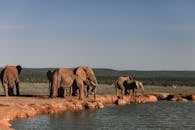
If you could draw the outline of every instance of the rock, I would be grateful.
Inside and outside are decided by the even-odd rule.
[[[156,96],[152,95],[144,95],[143,99],[144,97],[144,102],[143,103],[157,102],[158,100]]]
[[[104,104],[101,102],[97,102],[98,109],[99,108],[104,108]]]
[[[181,101],[183,99],[181,95],[173,95],[173,96],[171,99],[170,97],[170,101]]]
[[[183,98],[179,101],[187,102],[189,101],[185,98]]]
[[[118,99],[117,102],[118,105],[126,105],[128,103],[123,99]]]
[[[105,95],[101,97],[101,100],[103,104],[113,104],[117,101],[117,97],[113,95]]]
[[[192,94],[191,96],[191,100],[194,101],[195,101],[195,94]]]
[[[85,108],[89,109],[93,109],[97,108],[97,103],[95,102],[96,103],[91,102],[88,102],[85,104]]]
[[[153,93],[155,94],[150,94],[155,96],[159,99],[157,100],[166,100],[167,98],[170,94],[168,93]]]

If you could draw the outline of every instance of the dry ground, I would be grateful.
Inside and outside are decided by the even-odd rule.
[[[145,94],[157,92],[169,93],[176,94],[181,94],[179,93],[186,94],[191,94],[195,93],[195,86],[170,86],[166,87],[162,86],[153,86],[147,85],[149,86],[144,86],[145,88],[144,94],[145,92]],[[20,89],[21,95],[31,96],[32,95],[49,95],[49,88],[48,83],[20,83]],[[115,92],[114,86],[105,84],[99,84],[97,91],[98,94],[114,94]],[[0,85],[0,95],[4,95],[4,91],[2,85]]]

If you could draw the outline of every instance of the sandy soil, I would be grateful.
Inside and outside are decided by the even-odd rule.
[[[110,104],[115,104],[122,105],[134,103],[140,103],[155,102],[159,100],[182,101],[195,100],[195,87],[185,87],[173,86],[169,87],[151,86],[145,86],[145,91],[143,96],[139,94],[134,97],[132,96],[116,97],[114,93],[114,87],[110,85],[99,85],[97,98],[94,102],[92,95],[87,98],[83,100],[78,100],[78,97],[56,98],[52,99],[48,97],[49,90],[48,88],[48,84],[44,84],[38,83],[35,84],[31,83],[21,83],[21,95],[23,96],[18,97],[14,96],[10,97],[5,97],[3,91],[2,87],[0,87],[0,129],[11,129],[11,124],[10,126],[9,121],[17,118],[25,118],[30,117],[41,114],[51,114],[56,113],[62,111],[72,111],[88,109],[98,109]]]

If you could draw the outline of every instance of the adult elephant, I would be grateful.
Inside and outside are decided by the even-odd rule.
[[[85,96],[88,96],[89,94],[89,88],[91,85],[92,89],[91,91],[94,93],[94,101],[96,98],[96,91],[98,83],[96,77],[92,68],[88,66],[81,66],[76,68],[75,68],[74,72],[76,76],[77,76],[81,79],[83,80],[84,88],[84,92]],[[74,91],[73,94],[76,93],[77,87],[73,86],[74,87],[73,90]]]
[[[125,90],[124,83],[126,81],[133,81],[133,77],[131,76],[121,76],[116,79],[114,84],[115,84],[116,97],[117,95],[118,97],[118,91],[120,88],[122,96],[125,94]]]
[[[133,80],[126,80],[126,82],[125,80],[123,84],[125,88],[125,95],[130,95],[130,90],[132,90],[133,94],[134,97],[136,92],[135,90],[138,90],[136,89],[141,88],[142,90],[142,94],[144,90],[144,88],[143,83],[141,81]]]
[[[19,86],[19,76],[22,69],[23,68],[19,65],[16,66],[6,66],[1,72],[0,77],[1,75],[1,80],[3,88],[4,88],[5,96],[14,95],[14,94],[13,90],[16,85],[16,95],[20,95]]]
[[[52,82],[53,72],[55,71],[48,70],[46,74],[47,76],[47,78],[49,82],[49,86],[50,98],[52,94]],[[64,91],[66,91],[66,89],[64,90],[65,89],[59,86],[58,91],[57,89],[57,93],[58,97],[64,97]],[[69,87],[69,96],[72,92],[72,90],[71,92],[72,88],[73,87]]]
[[[69,68],[59,68],[57,69],[52,72],[53,71],[48,71],[47,73],[47,77],[49,81],[50,89],[50,97],[52,97],[52,98],[57,96],[58,89],[62,88],[64,92],[64,95],[62,96],[66,97],[66,88],[69,88],[70,89],[70,93],[72,93],[72,86],[74,82],[75,82],[79,89],[79,99],[83,100],[83,82],[80,78],[75,75],[73,70]]]

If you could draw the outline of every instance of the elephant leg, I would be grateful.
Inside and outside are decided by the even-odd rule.
[[[94,89],[94,102],[96,99],[96,89]]]
[[[115,87],[116,95],[118,98],[118,89],[119,88]]]
[[[84,95],[85,91],[84,93],[85,89],[84,91],[85,87],[83,84],[80,84],[79,87],[79,100],[83,100],[84,96]]]
[[[19,88],[19,83],[16,83],[16,95],[19,96],[20,95]]]
[[[125,93],[125,91],[124,86],[121,90],[122,97],[122,99]]]
[[[133,90],[135,91],[135,97],[137,94],[137,89]]]
[[[64,94],[63,96],[65,99],[66,95],[66,88],[62,89],[64,90]]]
[[[82,94],[80,87],[79,90],[79,100],[83,100],[82,99],[81,92]]]
[[[50,83],[49,81],[49,97],[51,97],[52,93],[51,81]]]
[[[129,89],[125,88],[125,95],[128,95],[128,90]]]
[[[14,88],[12,87],[8,87],[8,95],[13,96],[14,96]]]
[[[127,95],[130,95],[130,90],[128,88],[127,92]]]
[[[133,89],[129,89],[129,95],[132,96],[131,92],[132,90]],[[133,92],[132,91],[132,93],[133,93]]]
[[[69,96],[72,96],[72,85],[69,90]]]
[[[87,86],[86,89],[87,89],[86,92],[87,93],[86,97],[88,97],[89,93],[89,86]],[[92,92],[94,91],[93,89]]]
[[[135,96],[135,91],[133,87],[132,91],[133,89],[133,96]]]
[[[57,88],[53,88],[52,91],[53,89],[51,97],[53,98],[56,97],[57,93]]]
[[[87,90],[85,85],[84,90],[84,96],[87,97]]]
[[[89,93],[88,92],[88,86],[84,86],[84,93],[85,97],[88,97]]]
[[[8,85],[7,84],[3,84],[5,95],[6,97],[10,96],[8,94]]]
[[[74,81],[72,85],[71,90],[72,91],[71,94],[72,96],[76,96],[77,91],[76,93],[77,89],[77,87],[75,81]]]

